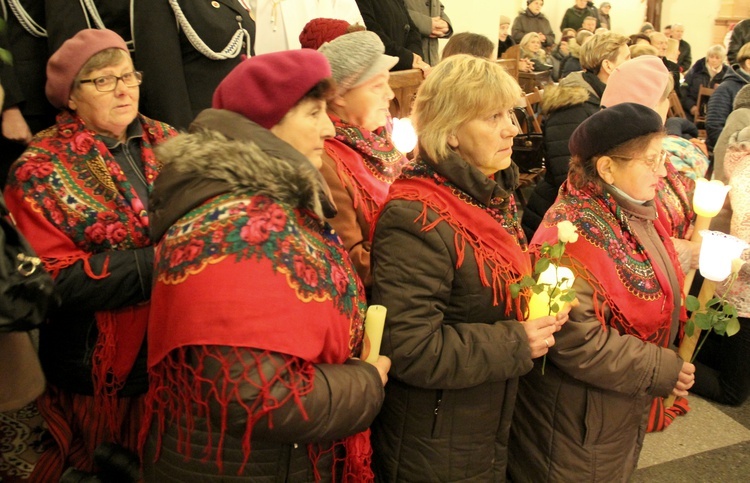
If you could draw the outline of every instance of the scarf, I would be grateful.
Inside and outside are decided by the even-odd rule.
[[[148,235],[148,216],[142,202],[100,136],[86,126],[82,119],[65,109],[57,117],[56,125],[38,134],[18,161],[13,166],[6,191],[7,203],[22,230],[40,256],[46,269],[55,277],[64,269],[82,260],[86,274],[93,279],[101,279],[110,275],[106,260],[100,274],[94,273],[88,261],[91,255],[116,250],[136,249],[151,245]],[[95,403],[107,417],[112,429],[121,427],[115,409],[117,391],[124,385],[144,339],[148,317],[148,303],[115,310],[95,312],[99,334],[92,358]],[[143,131],[141,157],[149,192],[161,166],[153,154],[153,147],[177,133],[168,125],[138,116]]]
[[[338,175],[343,184],[351,184],[354,188],[353,200],[355,209],[360,206],[366,221],[372,222],[387,196],[389,187],[400,174],[402,169],[408,162],[407,158],[394,147],[386,129],[382,127],[373,132],[359,128],[342,120],[333,114],[329,114],[335,126],[336,134],[334,139],[325,142],[326,153],[335,161]]]
[[[556,203],[547,213],[532,242],[532,250],[538,250],[543,242],[557,243],[557,222],[569,220],[577,227],[579,235],[578,242],[567,244],[565,254],[575,275],[587,281],[594,290],[593,302],[596,316],[604,329],[608,325],[623,333],[664,347],[668,346],[675,296],[681,296],[673,293],[667,276],[649,256],[636,234],[631,228],[627,217],[612,195],[593,183],[589,183],[577,190],[567,180],[561,187]],[[676,254],[666,229],[659,223],[654,224],[674,266],[679,266]],[[611,318],[608,322],[604,316],[605,305],[611,309]],[[683,274],[678,270],[679,285]]]
[[[520,318],[521,312],[521,299],[516,299],[511,305],[510,284],[520,282],[524,275],[531,275],[531,263],[526,251],[526,240],[518,222],[517,210],[513,196],[503,199],[495,198],[486,206],[441,175],[423,160],[419,160],[403,172],[401,177],[392,184],[387,201],[400,200],[418,201],[423,204],[423,211],[415,221],[421,223],[423,232],[433,229],[442,222],[448,223],[455,232],[456,269],[464,263],[467,243],[472,249],[483,286],[493,288],[493,304],[505,303],[506,315],[510,315],[512,306]],[[435,221],[428,222],[429,210],[439,215]]]
[[[668,175],[660,180],[657,189],[656,206],[659,214],[658,221],[670,236],[681,239],[689,239],[689,230],[696,216],[692,208],[692,198],[696,182],[676,170],[670,160],[664,164]]]
[[[152,294],[151,317],[160,323],[148,326],[150,391],[147,397],[147,413],[140,438],[142,448],[154,417],[160,429],[172,421],[179,425],[179,449],[190,459],[190,438],[199,417],[204,418],[211,434],[204,455],[214,455],[219,472],[223,471],[224,445],[229,405],[243,407],[247,412],[247,425],[241,438],[243,459],[238,474],[242,474],[250,456],[253,426],[266,416],[271,425],[274,409],[293,403],[305,414],[302,398],[312,390],[316,363],[341,364],[361,351],[366,304],[362,286],[343,246],[327,225],[311,211],[281,203],[267,195],[245,191],[219,195],[186,214],[170,227],[157,246],[155,282]],[[371,479],[369,431],[348,437],[327,449],[313,443],[307,448],[314,467],[322,453],[340,454],[335,448],[345,447],[344,480]],[[212,381],[206,380],[199,369],[208,358],[220,365],[219,377]],[[240,397],[240,388],[249,384],[258,388],[260,396],[247,402]],[[281,400],[274,398],[270,388],[283,383],[289,395]],[[284,365],[270,367],[269,354],[283,355]],[[276,372],[260,378],[258,367]],[[211,428],[212,416],[222,421],[219,428]],[[211,407],[218,407],[219,415],[211,414]],[[161,448],[161,430],[156,448]]]

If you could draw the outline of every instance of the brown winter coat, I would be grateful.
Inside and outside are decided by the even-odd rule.
[[[384,405],[373,427],[374,467],[381,481],[452,481],[492,482],[505,480],[509,428],[517,389],[517,378],[532,367],[527,336],[520,323],[505,314],[504,304],[493,306],[493,290],[482,285],[472,249],[467,242],[463,264],[456,269],[455,230],[443,220],[433,229],[424,231],[422,222],[417,220],[425,207],[418,201],[393,200],[387,203],[377,223],[373,243],[373,302],[385,305],[388,311],[381,353],[392,358]],[[494,196],[508,199],[512,190],[506,190],[454,155],[432,166],[483,206]],[[439,219],[436,213],[427,208],[427,225]]]
[[[650,404],[654,396],[668,396],[674,387],[683,362],[672,349],[661,347],[621,333],[610,326],[605,330],[594,315],[592,287],[579,277],[574,285],[580,304],[570,312],[570,319],[555,336],[556,342],[547,356],[545,375],[541,374],[541,360],[536,360],[534,370],[521,379],[512,428],[509,456],[509,472],[514,482],[573,481],[627,481],[636,467],[643,440]],[[653,202],[638,207],[615,195],[634,232],[662,270],[669,275],[673,291],[679,294],[679,286],[666,251],[653,225],[656,215]],[[672,312],[672,341],[678,329],[679,304]],[[610,319],[610,310],[605,306],[605,319]]]

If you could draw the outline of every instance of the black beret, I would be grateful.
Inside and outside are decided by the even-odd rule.
[[[577,156],[586,161],[597,155],[603,154],[628,141],[652,133],[662,132],[664,128],[661,116],[652,109],[636,103],[623,103],[599,111],[580,124],[570,137],[568,145],[571,156]]]

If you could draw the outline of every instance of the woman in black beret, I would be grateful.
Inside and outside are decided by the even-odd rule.
[[[544,375],[540,359],[535,362],[535,368],[521,380],[509,445],[509,468],[513,481],[627,481],[636,467],[646,428],[647,414],[654,396],[685,395],[693,383],[695,368],[668,347],[677,334],[685,314],[680,301],[681,273],[675,273],[676,253],[667,231],[658,223],[654,200],[658,183],[666,174],[666,155],[661,146],[664,135],[661,117],[653,110],[639,104],[624,103],[598,112],[579,125],[569,142],[571,157],[569,176],[532,240],[530,250],[538,252],[542,244],[558,242],[558,222],[570,221],[579,234],[567,243],[562,261],[575,275],[574,289],[581,304],[571,310],[569,323],[563,326],[549,352]]]

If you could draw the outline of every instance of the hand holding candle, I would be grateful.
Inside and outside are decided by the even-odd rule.
[[[364,325],[365,332],[362,355],[365,361],[372,364],[376,362],[379,355],[387,309],[381,305],[372,305],[368,307]]]

